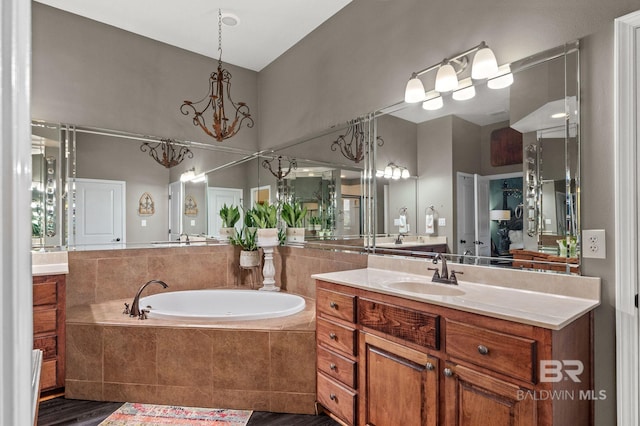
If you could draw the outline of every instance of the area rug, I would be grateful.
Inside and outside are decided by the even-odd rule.
[[[253,411],[206,408],[198,408],[134,403],[125,403],[100,424],[100,426],[119,426],[123,425],[130,426],[175,425],[194,426],[245,426]]]

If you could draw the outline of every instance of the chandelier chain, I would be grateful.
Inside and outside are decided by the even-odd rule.
[[[221,63],[222,51],[222,16],[221,9],[218,9],[218,44],[219,60],[219,64]]]

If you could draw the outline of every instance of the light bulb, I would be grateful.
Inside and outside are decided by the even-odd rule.
[[[388,179],[392,177],[392,173],[393,171],[391,165],[387,165],[384,170],[384,172],[383,176]]]
[[[472,99],[476,93],[475,88],[470,78],[467,78],[460,82],[461,87],[457,90],[453,92],[452,97],[454,100],[461,101]]]
[[[493,51],[489,48],[483,42],[480,49],[476,53],[473,60],[471,77],[474,79],[486,79],[495,75],[498,70],[497,62]]]
[[[402,171],[401,176],[403,179],[408,179],[410,176],[408,169],[404,168]]]
[[[382,170],[377,170],[376,173],[376,177],[383,177],[384,175],[384,171]]]
[[[487,85],[490,89],[500,89],[508,87],[512,84],[514,80],[510,68],[510,64],[504,64],[498,68],[496,75],[488,80]]]
[[[400,179],[401,175],[401,171],[400,168],[396,167],[393,168],[392,178],[393,180],[397,180]]]
[[[423,101],[425,98],[425,90],[422,82],[417,76],[413,76],[408,82],[406,86],[405,93],[405,102],[410,103],[415,103]]]
[[[455,70],[451,64],[447,62],[440,66],[436,75],[435,90],[440,93],[447,92],[454,90],[458,87],[458,82],[457,75]]]

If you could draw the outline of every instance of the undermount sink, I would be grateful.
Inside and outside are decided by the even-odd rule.
[[[457,296],[464,295],[465,292],[456,287],[443,284],[433,284],[425,282],[411,281],[400,281],[396,282],[392,282],[384,285],[384,287],[395,290],[419,294],[424,294],[444,296]]]

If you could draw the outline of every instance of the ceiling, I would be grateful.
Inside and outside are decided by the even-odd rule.
[[[222,25],[222,58],[224,62],[252,70],[259,71],[352,1],[349,0],[191,0],[187,3],[173,0],[35,0],[41,3],[79,15],[168,44],[213,58],[218,58],[218,9],[237,16],[239,23],[235,26]]]

